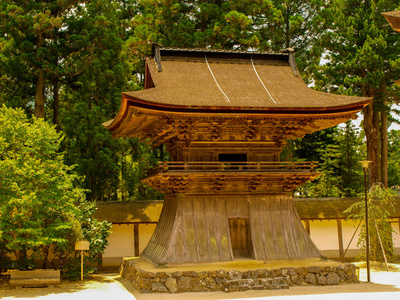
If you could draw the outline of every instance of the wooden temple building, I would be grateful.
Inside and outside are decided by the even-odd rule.
[[[292,195],[295,188],[319,176],[314,162],[282,162],[279,157],[287,139],[295,139],[316,131],[337,125],[351,118],[370,102],[369,98],[352,97],[319,92],[311,89],[304,83],[295,64],[293,52],[271,53],[165,48],[154,46],[152,56],[146,60],[145,90],[123,93],[120,111],[115,118],[103,124],[115,137],[136,137],[143,141],[151,142],[154,146],[164,144],[171,155],[171,161],[161,162],[159,167],[150,171],[142,182],[165,193],[164,204],[158,224],[150,241],[140,256],[158,265],[191,262],[229,261],[242,258],[251,258],[256,260],[295,259],[321,257],[320,253],[305,230],[294,207]]]

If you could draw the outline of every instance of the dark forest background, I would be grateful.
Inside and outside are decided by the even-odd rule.
[[[290,47],[296,50],[296,61],[305,81],[314,89],[332,93],[373,97],[373,104],[365,109],[360,130],[350,122],[289,142],[282,155],[282,160],[317,161],[323,174],[319,179],[297,190],[294,196],[305,197],[333,197],[354,196],[364,189],[362,168],[358,161],[368,158],[373,161],[369,174],[370,182],[381,182],[388,187],[400,186],[400,130],[387,130],[399,117],[394,105],[399,103],[400,88],[392,83],[400,77],[400,34],[394,32],[380,12],[400,9],[398,0],[373,1],[359,0],[233,0],[184,1],[164,0],[92,0],[20,1],[2,0],[0,4],[0,104],[15,108],[22,108],[29,117],[43,118],[63,134],[62,148],[66,165],[76,165],[75,172],[84,177],[83,186],[90,201],[142,201],[150,199],[161,199],[162,195],[140,183],[147,169],[155,165],[165,150],[130,138],[113,140],[101,124],[115,117],[119,109],[122,91],[142,90],[144,79],[144,58],[150,54],[152,43],[175,47],[230,49],[261,51],[279,51]]]

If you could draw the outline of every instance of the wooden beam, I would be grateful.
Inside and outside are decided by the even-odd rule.
[[[305,225],[305,229],[308,235],[310,236],[310,221],[308,220],[304,220]]]
[[[135,257],[138,257],[140,255],[139,244],[139,225],[138,223],[134,223],[134,253]]]
[[[344,255],[343,242],[342,224],[340,219],[335,220],[337,221],[338,236],[339,248],[339,254],[340,260],[342,260]]]

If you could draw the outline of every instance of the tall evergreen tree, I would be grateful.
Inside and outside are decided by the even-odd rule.
[[[300,144],[303,148],[297,148],[299,143],[295,143],[295,153],[304,159],[309,160],[314,160],[318,159],[319,163],[318,171],[322,172],[322,175],[314,181],[306,184],[305,186],[298,189],[297,196],[304,197],[354,197],[363,190],[361,165],[357,162],[362,159],[362,157],[365,152],[362,135],[356,131],[354,125],[349,121],[343,126],[329,128],[330,134],[326,134],[326,130],[320,132],[321,135],[312,135],[308,138],[302,140]],[[310,137],[318,137],[322,138],[320,140],[310,139]]]
[[[324,22],[321,16],[321,12],[327,5],[327,1],[323,0],[274,0],[272,1],[279,14],[279,19],[267,22],[265,28],[261,30],[261,41],[269,41],[272,50],[279,51],[282,49],[293,48],[296,52],[296,62],[303,77],[307,82],[309,80],[313,70],[319,65],[323,50],[320,46],[316,43],[321,36]]]
[[[123,42],[119,35],[119,29],[113,2],[102,0],[94,0],[87,4],[77,12],[79,33],[75,38],[80,40],[83,45],[93,45],[89,47],[82,48],[90,54],[84,56],[88,59],[84,72],[78,75],[73,85],[65,86],[65,91],[61,98],[61,126],[67,137],[64,144],[67,150],[66,160],[68,164],[77,164],[79,173],[85,176],[86,188],[90,190],[89,199],[95,199],[99,200],[112,199],[116,200],[120,169],[118,159],[119,141],[113,140],[108,132],[103,128],[102,123],[112,118],[118,109],[122,91],[126,89],[130,67],[127,63],[122,53]]]
[[[326,22],[326,28],[323,36],[320,40],[322,46],[325,50],[327,63],[320,68],[321,74],[316,76],[316,85],[327,91],[364,96],[373,98],[373,103],[364,109],[364,120],[363,124],[367,142],[367,156],[372,162],[370,169],[370,182],[379,182],[386,178],[387,168],[382,170],[381,165],[381,151],[380,144],[385,145],[385,138],[381,144],[380,134],[387,131],[386,122],[388,107],[385,101],[399,101],[399,94],[392,91],[393,80],[397,79],[400,69],[400,45],[398,36],[391,29],[384,18],[380,13],[384,11],[393,10],[398,7],[398,1],[392,0],[373,1],[369,0],[358,1],[352,0],[332,0],[329,7],[324,12],[324,18]],[[382,157],[384,161],[388,158]]]
[[[57,52],[58,40],[64,37],[66,26],[65,20],[66,16],[73,13],[81,1],[79,0],[57,1],[23,1],[3,0],[0,6],[0,31],[2,38],[6,40],[9,44],[3,53],[7,56],[4,69],[8,77],[2,79],[9,81],[19,81],[23,83],[20,88],[18,85],[13,85],[16,89],[23,88],[27,85],[31,85],[30,94],[26,95],[26,99],[33,104],[35,116],[44,118],[47,95],[46,90],[46,84],[57,72],[58,58],[54,56]]]

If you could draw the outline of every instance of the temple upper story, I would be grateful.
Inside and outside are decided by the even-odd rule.
[[[245,52],[217,50],[162,48],[154,45],[152,56],[146,59],[145,90],[123,93],[120,111],[114,119],[103,124],[115,137],[133,136],[143,140],[150,140],[155,146],[162,143],[174,145],[178,142],[184,142],[186,146],[190,144],[207,142],[222,143],[241,143],[245,142],[260,143],[265,147],[280,149],[287,139],[295,139],[318,130],[334,126],[356,117],[356,113],[371,102],[370,98],[346,96],[326,93],[313,90],[304,83],[295,64],[293,52],[281,53]]]

